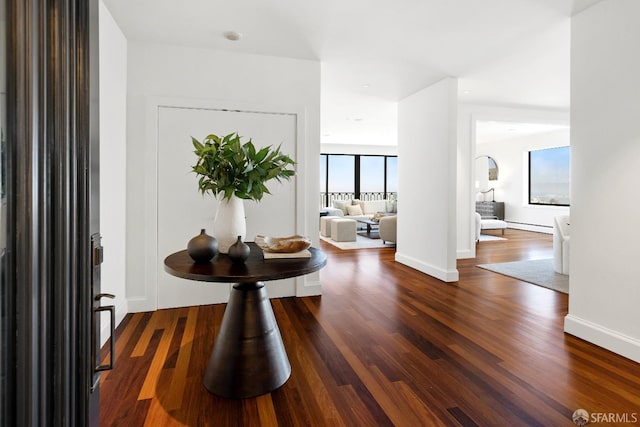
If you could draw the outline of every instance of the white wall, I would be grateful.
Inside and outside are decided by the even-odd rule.
[[[640,362],[640,269],[638,245],[640,241],[640,199],[637,192],[640,179],[640,86],[637,79],[640,74],[640,28],[638,21],[640,2],[633,0],[605,0],[573,17],[571,38],[572,52],[571,128],[572,164],[571,265],[569,304],[569,313],[565,320],[565,331]]]
[[[197,177],[190,171],[195,161],[190,136],[195,136],[199,139],[211,133],[215,126],[215,133],[222,135],[236,132],[244,136],[251,136],[256,147],[269,146],[281,146],[282,151],[295,159],[300,158],[297,143],[297,130],[303,119],[294,114],[272,113],[249,111],[222,111],[218,109],[193,109],[193,103],[189,102],[186,108],[162,106],[158,112],[157,188],[149,191],[157,191],[157,254],[160,261],[170,254],[185,247],[186,243],[203,228],[220,240],[213,226],[220,204],[210,196],[204,197],[197,190]],[[267,185],[271,193],[258,202],[244,201],[244,215],[246,219],[246,230],[245,241],[253,241],[256,235],[287,236],[302,233],[300,223],[304,220],[296,214],[304,210],[303,206],[297,206],[299,177],[281,183],[270,181]],[[166,273],[163,264],[159,263],[157,273],[157,304],[159,309],[164,308],[220,303],[229,300],[230,286],[177,278]],[[268,281],[266,287],[269,297],[296,295],[296,287],[301,278]]]
[[[101,267],[101,292],[115,294],[115,301],[103,299],[103,305],[116,305],[116,320],[118,324],[127,313],[126,288],[126,150],[126,102],[127,80],[127,41],[101,0],[99,10],[100,118],[100,227],[104,252],[104,262]],[[101,321],[101,340],[104,344],[110,333],[108,317],[103,317]]]
[[[127,260],[127,293],[130,312],[156,309],[158,263],[164,261],[157,256],[157,108],[165,102],[198,108],[209,105],[222,106],[231,109],[240,109],[302,112],[302,128],[298,138],[304,144],[298,152],[298,181],[304,186],[300,192],[302,211],[296,213],[305,218],[298,231],[317,240],[318,215],[317,202],[319,183],[320,62],[235,53],[175,46],[130,42],[128,60],[128,127]],[[296,288],[296,295],[320,293],[318,274],[305,277],[305,286]]]
[[[553,218],[558,215],[569,215],[569,207],[543,206],[528,205],[528,152],[532,150],[565,146],[569,145],[570,131],[567,129],[528,136],[508,139],[497,142],[477,144],[476,156],[488,155],[494,158],[499,168],[499,180],[491,182],[490,187],[495,188],[495,201],[505,202],[505,220],[510,228],[514,228],[549,233],[553,232]],[[491,200],[491,193],[484,195],[484,200]]]
[[[456,177],[457,79],[447,78],[400,101],[398,119],[398,207],[399,213],[396,260],[425,273],[447,282],[458,281],[458,272],[456,268]]]
[[[457,258],[475,258],[475,221],[474,216],[476,195],[475,186],[475,160],[477,150],[475,136],[475,130],[476,122],[481,120],[490,121],[509,121],[523,123],[536,123],[569,125],[569,111],[499,107],[468,104],[459,104],[458,109],[458,115],[457,180]]]

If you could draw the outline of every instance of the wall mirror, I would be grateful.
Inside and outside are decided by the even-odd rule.
[[[497,181],[499,174],[499,169],[495,159],[486,155],[476,157],[476,191],[488,191],[492,185],[491,181]]]

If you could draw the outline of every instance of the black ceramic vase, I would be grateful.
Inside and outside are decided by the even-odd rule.
[[[242,237],[238,236],[237,240],[234,244],[229,247],[228,255],[233,263],[244,263],[248,258],[250,254],[250,247],[246,243],[242,242]]]
[[[200,235],[194,237],[188,242],[187,249],[189,256],[197,263],[207,263],[218,254],[218,243],[215,238],[206,234],[205,229],[201,229]]]

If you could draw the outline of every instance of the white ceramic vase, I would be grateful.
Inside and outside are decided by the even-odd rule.
[[[230,199],[224,199],[220,193],[218,208],[215,215],[213,229],[213,236],[217,239],[219,247],[219,253],[228,254],[229,247],[235,243],[240,235],[244,241],[246,234],[246,221],[243,200],[233,195]]]

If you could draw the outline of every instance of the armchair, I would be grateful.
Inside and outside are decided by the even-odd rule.
[[[379,219],[379,234],[384,243],[389,242],[396,243],[397,227],[397,215],[387,215],[389,216],[384,216]]]
[[[570,222],[570,216],[557,216],[554,218],[553,241],[554,265],[554,270],[558,273],[566,275],[569,275],[570,253],[570,234],[569,230]]]

